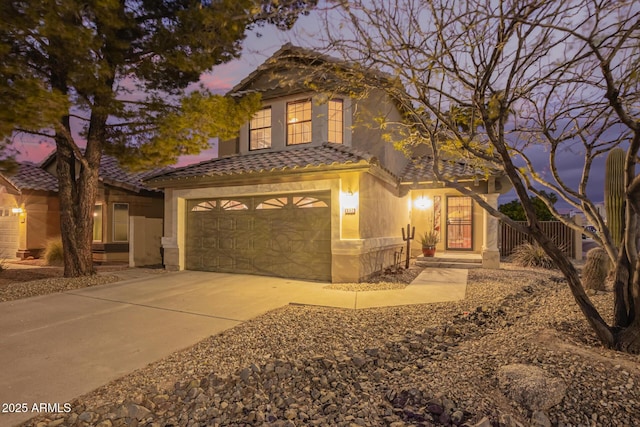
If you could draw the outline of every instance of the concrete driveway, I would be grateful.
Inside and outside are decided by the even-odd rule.
[[[448,271],[438,273],[433,270],[430,274],[434,283],[430,285],[423,280],[400,291],[368,292],[342,292],[322,289],[327,284],[266,277],[200,272],[182,272],[152,275],[102,286],[8,302],[0,303],[0,402],[0,426],[13,425],[36,415],[32,410],[34,403],[63,404],[108,382],[206,338],[290,302],[349,308],[356,308],[463,299],[467,273]],[[16,413],[11,404],[26,404],[27,413]]]

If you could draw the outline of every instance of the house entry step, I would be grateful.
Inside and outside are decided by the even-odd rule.
[[[450,268],[469,269],[482,268],[482,258],[480,254],[465,254],[445,253],[443,254],[437,254],[433,257],[428,257],[420,256],[416,258],[416,265],[418,266],[432,268]]]

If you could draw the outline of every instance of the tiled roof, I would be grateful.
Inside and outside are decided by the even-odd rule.
[[[334,165],[355,164],[362,162],[370,163],[375,161],[374,157],[366,153],[362,153],[340,144],[327,143],[321,146],[308,147],[274,152],[260,152],[244,155],[234,155],[215,159],[175,169],[167,173],[161,174],[148,178],[148,181],[157,180],[174,179],[194,177],[217,176],[275,171],[280,171],[310,167],[317,167]]]
[[[173,170],[173,168],[163,168],[140,172],[128,172],[121,168],[116,158],[108,155],[103,155],[101,159],[100,170],[99,174],[100,178],[104,183],[118,187],[126,188],[130,190],[138,192],[142,190],[155,191],[159,191],[146,186],[142,181],[150,176],[155,175]]]
[[[2,175],[18,190],[57,191],[58,187],[57,178],[43,169],[39,166],[32,163],[25,162],[20,164],[16,173],[12,175]]]
[[[117,160],[113,157],[106,155],[102,155],[99,176],[100,180],[109,185],[126,189],[137,192],[144,190],[149,191],[159,191],[158,189],[150,188],[143,183],[143,180],[149,176],[173,170],[173,168],[162,168],[149,171],[133,173],[127,172],[120,167]],[[40,166],[29,162],[20,163],[17,172],[12,175],[3,175],[17,190],[58,191],[58,178],[44,169],[44,165],[52,160],[55,153],[50,156]]]
[[[348,65],[348,62],[322,54],[314,50],[292,45],[291,43],[286,43],[279,48],[274,54],[231,89],[230,94],[237,95],[255,92],[252,90],[246,90],[247,86],[262,73],[273,68],[275,65],[284,60],[284,61],[303,58],[310,62],[317,64],[322,63],[334,63]],[[280,87],[278,82],[271,87],[262,89],[276,89]]]
[[[493,166],[489,166],[483,168],[461,160],[440,160],[442,174],[445,179],[465,179],[482,178],[486,176],[487,172],[495,174],[501,171]],[[433,172],[433,165],[434,159],[430,155],[413,159],[406,166],[402,176],[402,182],[436,181],[436,178]]]

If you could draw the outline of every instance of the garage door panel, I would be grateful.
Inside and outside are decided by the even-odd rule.
[[[204,248],[205,242],[204,244],[204,239],[201,237],[193,237],[192,240],[192,246],[195,248],[201,249]]]
[[[300,201],[305,195],[240,198],[234,199],[248,208],[241,210],[224,210],[225,200],[190,201],[188,207],[207,206],[206,210],[197,208],[187,214],[186,264],[188,269],[258,274],[307,279],[331,280],[331,242],[329,192],[308,197],[321,198],[326,202],[315,204],[322,207],[300,208],[295,203],[294,196]],[[258,208],[266,199],[279,201],[268,208]]]
[[[227,251],[232,251],[236,249],[235,240],[235,238],[231,236],[225,234],[224,236],[219,239],[218,240],[218,248]]]
[[[205,266],[214,269],[221,269],[225,271],[233,271],[235,264],[235,259],[231,257],[222,254],[215,257],[205,256]]]
[[[201,269],[200,267],[204,265],[203,262],[201,255],[194,253],[195,251],[192,250],[189,257],[188,258],[187,257],[185,262],[186,268],[190,270],[194,270]]]
[[[256,252],[267,252],[271,250],[272,248],[272,241],[266,238],[260,238],[254,237],[251,242],[252,246],[252,249]]]
[[[19,217],[11,212],[10,208],[6,208],[0,207],[0,258],[14,258],[18,249],[19,235]]]
[[[236,229],[236,221],[234,218],[226,217],[222,217],[217,219],[218,227],[217,225],[218,230],[223,231],[235,231]],[[230,214],[232,215],[236,212],[232,212]]]
[[[326,253],[331,251],[331,242],[329,241],[319,241],[315,240],[313,241],[308,241],[307,244],[307,249],[309,252],[316,253]]]
[[[217,232],[219,228],[218,226],[218,222],[217,218],[205,217],[204,218],[202,213],[198,214],[199,218],[200,217],[197,225],[194,231],[205,233],[213,233]]]

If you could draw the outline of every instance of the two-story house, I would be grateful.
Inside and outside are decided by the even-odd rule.
[[[233,96],[257,90],[262,95],[263,107],[241,128],[238,139],[219,142],[219,157],[149,178],[147,184],[164,189],[165,199],[164,261],[167,268],[256,274],[338,282],[358,281],[390,265],[405,243],[401,231],[410,223],[416,227],[416,235],[432,228],[441,232],[439,251],[461,251],[482,255],[485,267],[496,267],[500,261],[496,244],[497,224],[469,198],[434,181],[429,165],[430,156],[411,160],[385,140],[379,127],[365,125],[363,119],[383,116],[392,121],[403,119],[398,107],[381,90],[361,99],[337,92],[328,97],[310,90],[293,68],[279,69],[282,58],[313,56],[313,52],[286,44],[261,66],[230,91]],[[464,163],[451,162],[446,165],[447,172],[465,181],[495,207],[501,183],[499,174],[490,177]]]

